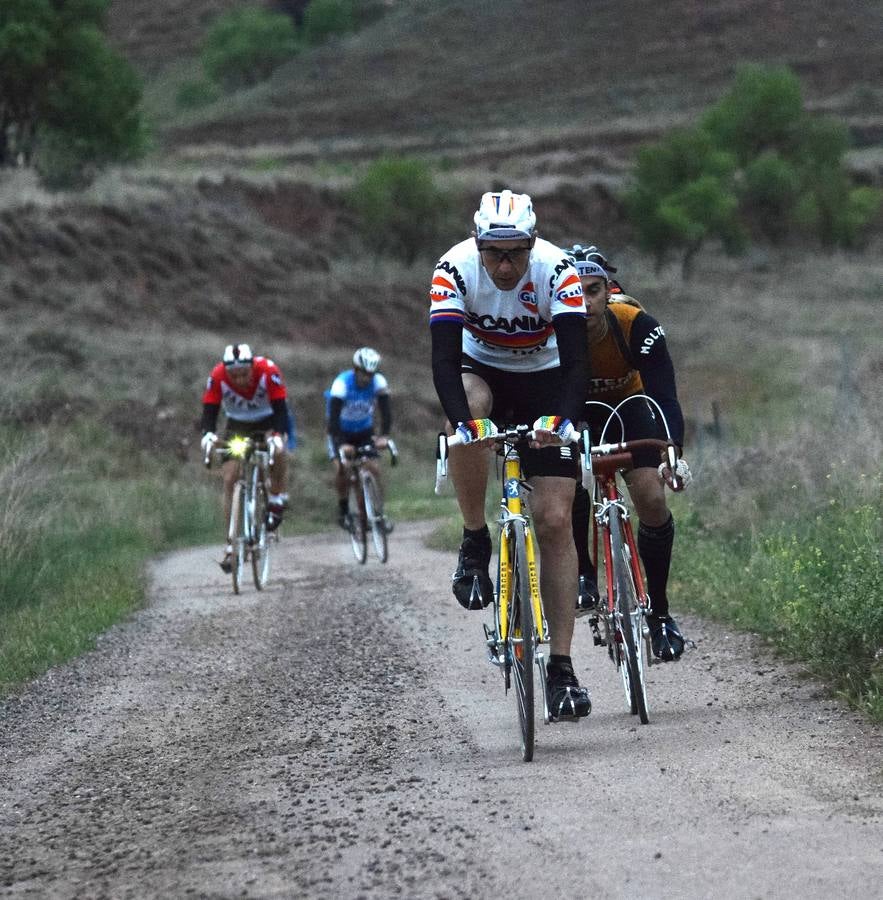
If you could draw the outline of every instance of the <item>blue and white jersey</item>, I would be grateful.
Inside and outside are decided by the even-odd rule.
[[[355,433],[372,430],[376,397],[389,393],[387,379],[381,373],[375,373],[369,383],[364,388],[357,385],[354,370],[350,369],[339,374],[331,385],[329,396],[343,401],[340,416],[340,430],[346,433]]]

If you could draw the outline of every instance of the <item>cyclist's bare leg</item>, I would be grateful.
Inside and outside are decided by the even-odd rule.
[[[572,532],[571,511],[574,493],[574,480],[570,478],[552,476],[531,478],[530,509],[539,544],[541,560],[541,591],[550,633],[550,654],[569,656],[575,621],[574,597],[576,596],[578,575],[577,558]]]
[[[335,472],[334,479],[336,493],[339,500],[346,500],[348,493],[348,476],[347,467],[338,459],[334,459]]]
[[[270,489],[273,494],[287,494],[288,455],[284,450],[275,454],[273,464],[270,469]]]
[[[239,463],[235,460],[228,459],[224,461],[221,467],[223,482],[223,506],[225,529],[225,535],[227,526],[230,520],[233,490],[239,473]]]
[[[633,505],[639,521],[652,528],[664,525],[668,520],[670,515],[665,496],[663,483],[656,468],[651,467],[642,467],[631,470],[624,475]]]
[[[384,488],[381,470],[378,460],[374,459],[369,459],[364,463],[367,470],[371,472],[374,477],[377,486],[379,499],[382,506],[384,495]]]
[[[489,447],[481,445],[451,447],[449,458],[449,473],[454,486],[458,503],[466,528],[476,531],[486,526],[485,501],[490,455]],[[471,373],[464,373],[463,382],[473,419],[487,418],[490,414],[494,399],[486,381]],[[453,433],[453,427],[448,423],[448,434]]]

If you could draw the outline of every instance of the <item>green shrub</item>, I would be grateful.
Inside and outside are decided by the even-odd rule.
[[[303,31],[306,41],[311,45],[316,45],[322,43],[332,36],[345,34],[356,30],[356,12],[353,0],[312,0],[305,11],[303,23]]]
[[[218,87],[213,83],[205,79],[191,79],[182,83],[178,89],[176,96],[176,105],[182,109],[197,109],[208,105],[216,101],[221,96]]]
[[[350,194],[350,201],[357,214],[363,239],[376,251],[403,258],[410,265],[421,252],[431,249],[450,211],[450,205],[446,196],[435,184],[431,170],[424,162],[411,158],[384,157],[372,164]]]
[[[271,12],[259,7],[245,7],[232,10],[220,16],[208,33],[201,55],[203,66],[210,79],[228,90],[251,86],[267,78],[277,66],[296,55],[300,46],[293,22],[287,15]]]

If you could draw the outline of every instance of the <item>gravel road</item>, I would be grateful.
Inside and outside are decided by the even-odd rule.
[[[42,678],[0,706],[0,896],[54,898],[229,897],[330,898],[650,897],[783,898],[880,897],[883,888],[883,735],[746,636],[685,616],[682,622],[698,646],[679,663],[650,671],[651,725],[641,727],[625,708],[618,675],[579,622],[574,657],[579,675],[592,691],[595,711],[581,724],[539,725],[535,761],[521,763],[514,700],[504,697],[499,673],[485,662],[479,614],[462,611],[448,592],[454,557],[423,548],[427,525],[401,525],[391,537],[391,562],[357,567],[339,534],[282,539],[269,590],[235,595],[215,563],[216,547],[162,557],[152,568],[149,606],[102,637],[96,650]]]

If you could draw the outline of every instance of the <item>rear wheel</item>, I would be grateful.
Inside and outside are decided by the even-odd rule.
[[[366,517],[371,529],[373,542],[378,559],[384,564],[388,558],[388,550],[387,535],[382,507],[379,497],[378,485],[373,475],[366,471],[363,475],[363,489]]]
[[[642,725],[649,722],[644,666],[643,615],[637,600],[637,593],[631,567],[633,561],[628,547],[623,538],[622,523],[618,513],[612,512],[610,518],[611,552],[613,568],[616,606],[615,613],[619,633],[622,637],[620,670],[627,702],[631,713],[638,715]]]
[[[232,498],[230,519],[228,533],[228,541],[232,548],[231,561],[232,565],[231,574],[234,593],[239,594],[243,577],[245,550],[245,496],[244,487],[241,481],[237,481],[234,487]]]
[[[253,515],[253,529],[251,552],[252,571],[255,585],[258,590],[262,590],[267,584],[270,568],[270,536],[267,528],[268,500],[265,486],[259,482],[255,488],[255,495]]]
[[[367,555],[367,548],[365,516],[362,501],[362,493],[358,481],[350,483],[348,494],[348,509],[349,531],[353,553],[358,563],[365,563]]]
[[[534,753],[535,735],[535,711],[534,672],[536,641],[529,582],[524,530],[516,524],[513,528],[514,544],[510,558],[514,561],[512,598],[509,608],[509,639],[511,650],[512,679],[514,684],[521,734],[522,757],[525,762],[531,761]]]

